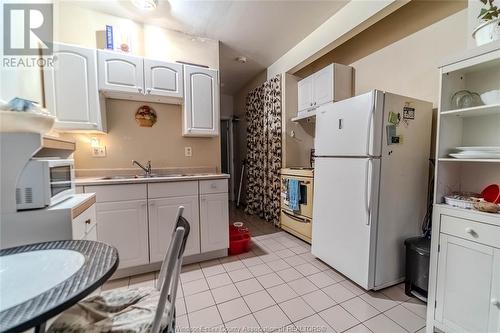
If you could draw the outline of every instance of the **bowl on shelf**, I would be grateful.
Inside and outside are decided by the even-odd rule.
[[[50,131],[54,124],[56,117],[36,112],[8,111],[0,111],[0,132],[27,132],[44,134]]]
[[[482,102],[487,105],[494,104],[500,104],[500,89],[496,89],[480,94]]]

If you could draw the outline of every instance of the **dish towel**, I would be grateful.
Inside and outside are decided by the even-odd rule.
[[[288,189],[289,205],[288,203],[289,208],[293,211],[298,211],[299,209],[300,197],[300,189],[299,180],[295,179],[289,179],[288,182]]]

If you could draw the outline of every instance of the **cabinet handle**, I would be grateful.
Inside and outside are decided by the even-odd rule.
[[[465,230],[465,232],[473,236],[477,233],[471,228],[469,227],[466,227]]]
[[[142,92],[142,88],[138,88],[138,90],[141,94]]]
[[[316,105],[318,103],[315,102],[312,104]]]
[[[311,101],[310,106],[313,106],[313,103]]]
[[[212,182],[211,187],[212,189],[216,189],[217,188],[217,184],[213,183]]]
[[[91,219],[88,219],[83,222],[86,224],[91,224]]]
[[[150,94],[151,93],[151,89],[147,89],[147,94]]]
[[[497,307],[500,307],[500,300],[494,298],[492,299],[491,300],[491,304]]]

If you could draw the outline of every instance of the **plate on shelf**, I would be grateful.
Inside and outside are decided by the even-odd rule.
[[[476,146],[474,147],[456,147],[455,149],[466,152],[494,152],[500,154],[500,146]]]
[[[449,156],[459,159],[500,159],[500,153],[480,152],[468,152],[466,153],[450,153]]]

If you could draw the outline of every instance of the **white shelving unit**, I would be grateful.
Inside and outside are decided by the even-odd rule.
[[[444,196],[455,191],[480,192],[489,184],[500,184],[500,159],[461,159],[453,158],[448,154],[457,152],[457,147],[472,146],[476,147],[500,146],[500,102],[492,104],[460,109],[453,109],[451,101],[452,97],[457,91],[466,90],[480,94],[495,89],[500,89],[500,41],[472,50],[466,51],[463,55],[451,58],[439,68],[441,79],[437,137],[434,199],[427,318],[427,333],[431,333],[436,328],[444,332],[500,332],[500,214],[495,214],[457,208],[444,204]]]

